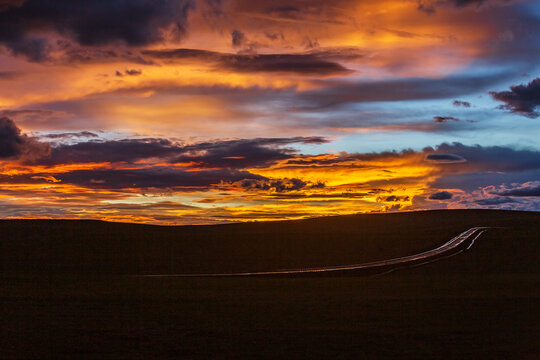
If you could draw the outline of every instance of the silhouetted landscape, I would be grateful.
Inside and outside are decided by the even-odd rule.
[[[188,360],[391,359],[540,359],[540,65],[540,0],[0,0],[0,359],[184,359]]]
[[[540,332],[540,269],[537,264],[540,245],[540,213],[495,210],[455,210],[328,217],[294,221],[175,227],[69,220],[6,220],[0,222],[1,297],[0,358],[60,359],[65,358],[108,359],[137,358],[226,359],[241,358],[344,359],[363,358],[534,359],[540,356],[539,336]],[[204,278],[142,277],[137,275],[254,271],[360,263],[414,254],[437,247],[463,231],[476,226],[493,227],[480,237],[468,251],[431,263],[383,274],[347,274],[301,277]]]

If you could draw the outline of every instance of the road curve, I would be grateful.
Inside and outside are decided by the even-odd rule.
[[[359,264],[310,268],[304,268],[256,272],[223,273],[191,274],[159,274],[137,275],[135,277],[236,277],[259,276],[290,276],[329,273],[347,272],[387,273],[404,267],[421,265],[459,254],[463,251],[471,248],[474,242],[489,227],[474,227],[458,235],[439,247],[428,251],[413,255],[385,260],[371,262]]]

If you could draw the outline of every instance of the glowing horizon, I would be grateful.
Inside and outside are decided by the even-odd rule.
[[[205,224],[236,221],[292,219],[329,215],[450,208],[489,208],[540,211],[540,128],[539,124],[540,82],[536,57],[539,47],[540,7],[533,1],[480,1],[432,0],[336,1],[304,0],[260,2],[241,0],[168,0],[157,3],[147,0],[111,1],[106,5],[75,0],[55,6],[36,0],[7,0],[0,5],[0,218],[78,218],[166,224]]]

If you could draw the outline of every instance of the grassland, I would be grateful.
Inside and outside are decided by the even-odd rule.
[[[2,264],[0,283],[0,358],[47,358],[122,359],[126,358],[239,359],[396,359],[535,359],[540,357],[540,266],[540,213],[466,210],[321,218],[294,222],[239,224],[202,227],[161,227],[81,221],[1,221],[0,259]],[[262,270],[355,263],[411,254],[433,248],[472,226],[499,226],[483,235],[468,252],[434,263],[379,276],[360,276],[285,278],[139,278],[126,275],[151,273]]]

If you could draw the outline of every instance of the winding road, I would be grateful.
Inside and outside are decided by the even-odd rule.
[[[363,272],[375,274],[387,273],[404,267],[417,266],[433,262],[445,258],[456,255],[471,248],[475,241],[481,234],[489,229],[488,227],[474,227],[458,235],[439,247],[434,249],[417,254],[408,256],[359,264],[310,268],[304,268],[281,270],[257,272],[224,273],[190,274],[160,274],[138,275],[136,277],[236,277],[259,276],[291,276],[330,273],[334,274],[338,272]]]

